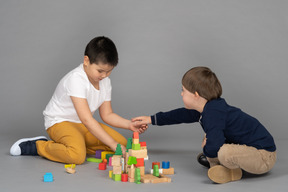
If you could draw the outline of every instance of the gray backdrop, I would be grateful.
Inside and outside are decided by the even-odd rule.
[[[124,117],[129,118],[140,115],[151,115],[159,111],[165,111],[183,106],[181,94],[181,79],[183,74],[192,67],[201,65],[210,67],[218,76],[223,85],[223,96],[229,104],[239,107],[260,120],[274,136],[276,141],[287,139],[288,135],[287,124],[288,103],[286,99],[287,94],[288,48],[287,28],[288,16],[287,11],[288,1],[282,0],[179,0],[175,1],[155,0],[142,1],[128,0],[97,1],[93,0],[73,1],[69,0],[51,1],[28,0],[24,1],[9,0],[0,2],[0,133],[7,136],[11,145],[16,138],[46,134],[44,129],[42,112],[51,97],[58,82],[64,75],[82,62],[84,49],[91,38],[102,35],[110,37],[115,43],[118,49],[120,62],[111,75],[113,89],[112,102],[114,111]],[[147,140],[153,140],[171,138],[197,139],[201,142],[202,131],[198,125],[185,125],[181,126],[151,127],[143,136]],[[121,131],[126,136],[130,136],[131,132]]]

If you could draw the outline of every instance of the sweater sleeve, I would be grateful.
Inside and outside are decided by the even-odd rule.
[[[185,123],[191,123],[198,122],[200,117],[200,113],[199,112],[195,110],[191,110],[184,108],[180,108],[166,112],[159,112],[152,116],[151,117],[151,121],[153,125],[159,125],[157,126],[168,125]]]

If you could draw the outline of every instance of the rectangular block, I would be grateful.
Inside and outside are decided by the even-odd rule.
[[[170,175],[174,174],[174,168],[170,168],[168,169],[162,169],[162,174],[165,175]]]
[[[101,159],[101,153],[105,150],[96,150],[95,157],[95,158],[100,159]]]
[[[122,174],[122,167],[120,166],[113,166],[113,174]]]
[[[137,158],[137,165],[136,163],[135,167],[143,167],[144,165],[144,158]]]
[[[137,150],[130,149],[128,150],[129,156],[132,156],[138,158],[146,158],[147,156],[147,149],[143,149]]]
[[[138,143],[139,144],[134,144],[133,142],[132,146],[132,150],[140,150],[141,149],[141,145]]]
[[[135,144],[140,144],[139,141],[139,139],[133,139],[132,141],[132,145]],[[141,145],[140,146],[141,148]]]
[[[145,167],[144,166],[142,167],[138,167],[140,170],[140,174],[141,176],[145,175]]]
[[[112,164],[111,162],[112,166],[120,166],[121,164],[121,155],[113,155],[112,158]]]
[[[106,155],[109,154],[114,154],[114,152],[108,151],[103,151],[101,154],[101,158],[102,160],[106,159]]]

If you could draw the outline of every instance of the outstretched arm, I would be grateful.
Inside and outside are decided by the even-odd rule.
[[[71,96],[71,99],[73,103],[76,110],[78,116],[81,121],[90,132],[97,138],[112,149],[114,151],[115,151],[117,146],[117,142],[109,135],[93,117],[90,111],[88,103],[86,99],[84,98],[80,98]]]
[[[133,132],[137,132],[141,133],[145,132],[148,126],[144,124],[142,124],[140,125],[136,123],[121,117],[112,111],[111,101],[106,101],[100,106],[99,111],[99,113],[103,121],[108,124],[114,127],[126,129],[133,131]]]

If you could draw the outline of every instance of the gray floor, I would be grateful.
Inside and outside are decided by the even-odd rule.
[[[188,190],[197,191],[205,190],[206,192],[211,191],[224,191],[234,192],[246,190],[253,191],[287,191],[288,187],[288,165],[287,167],[288,157],[286,148],[288,145],[288,140],[277,140],[278,154],[278,161],[272,171],[267,174],[260,176],[256,176],[245,174],[241,181],[234,182],[220,185],[212,183],[206,175],[208,170],[198,164],[195,159],[200,149],[198,144],[201,139],[197,137],[190,140],[188,136],[178,135],[170,136],[169,141],[165,133],[162,139],[153,138],[153,135],[148,138],[144,135],[140,137],[140,141],[144,139],[147,142],[149,151],[149,162],[146,161],[146,171],[148,171],[153,161],[164,161],[169,160],[176,173],[172,177],[172,183],[154,184],[140,184],[116,182],[112,180],[108,177],[108,170],[102,171],[97,169],[98,164],[87,162],[76,167],[76,173],[72,175],[66,173],[63,164],[52,162],[39,157],[22,156],[16,157],[9,156],[9,149],[13,142],[22,136],[6,133],[0,135],[0,162],[0,192],[13,191],[35,191],[35,188],[42,192],[49,191],[90,191],[94,190],[97,191],[102,190],[113,191],[113,190],[130,192],[135,191],[175,191],[179,190],[184,191]],[[43,182],[43,175],[47,172],[51,172],[54,177],[54,182],[50,183]]]

